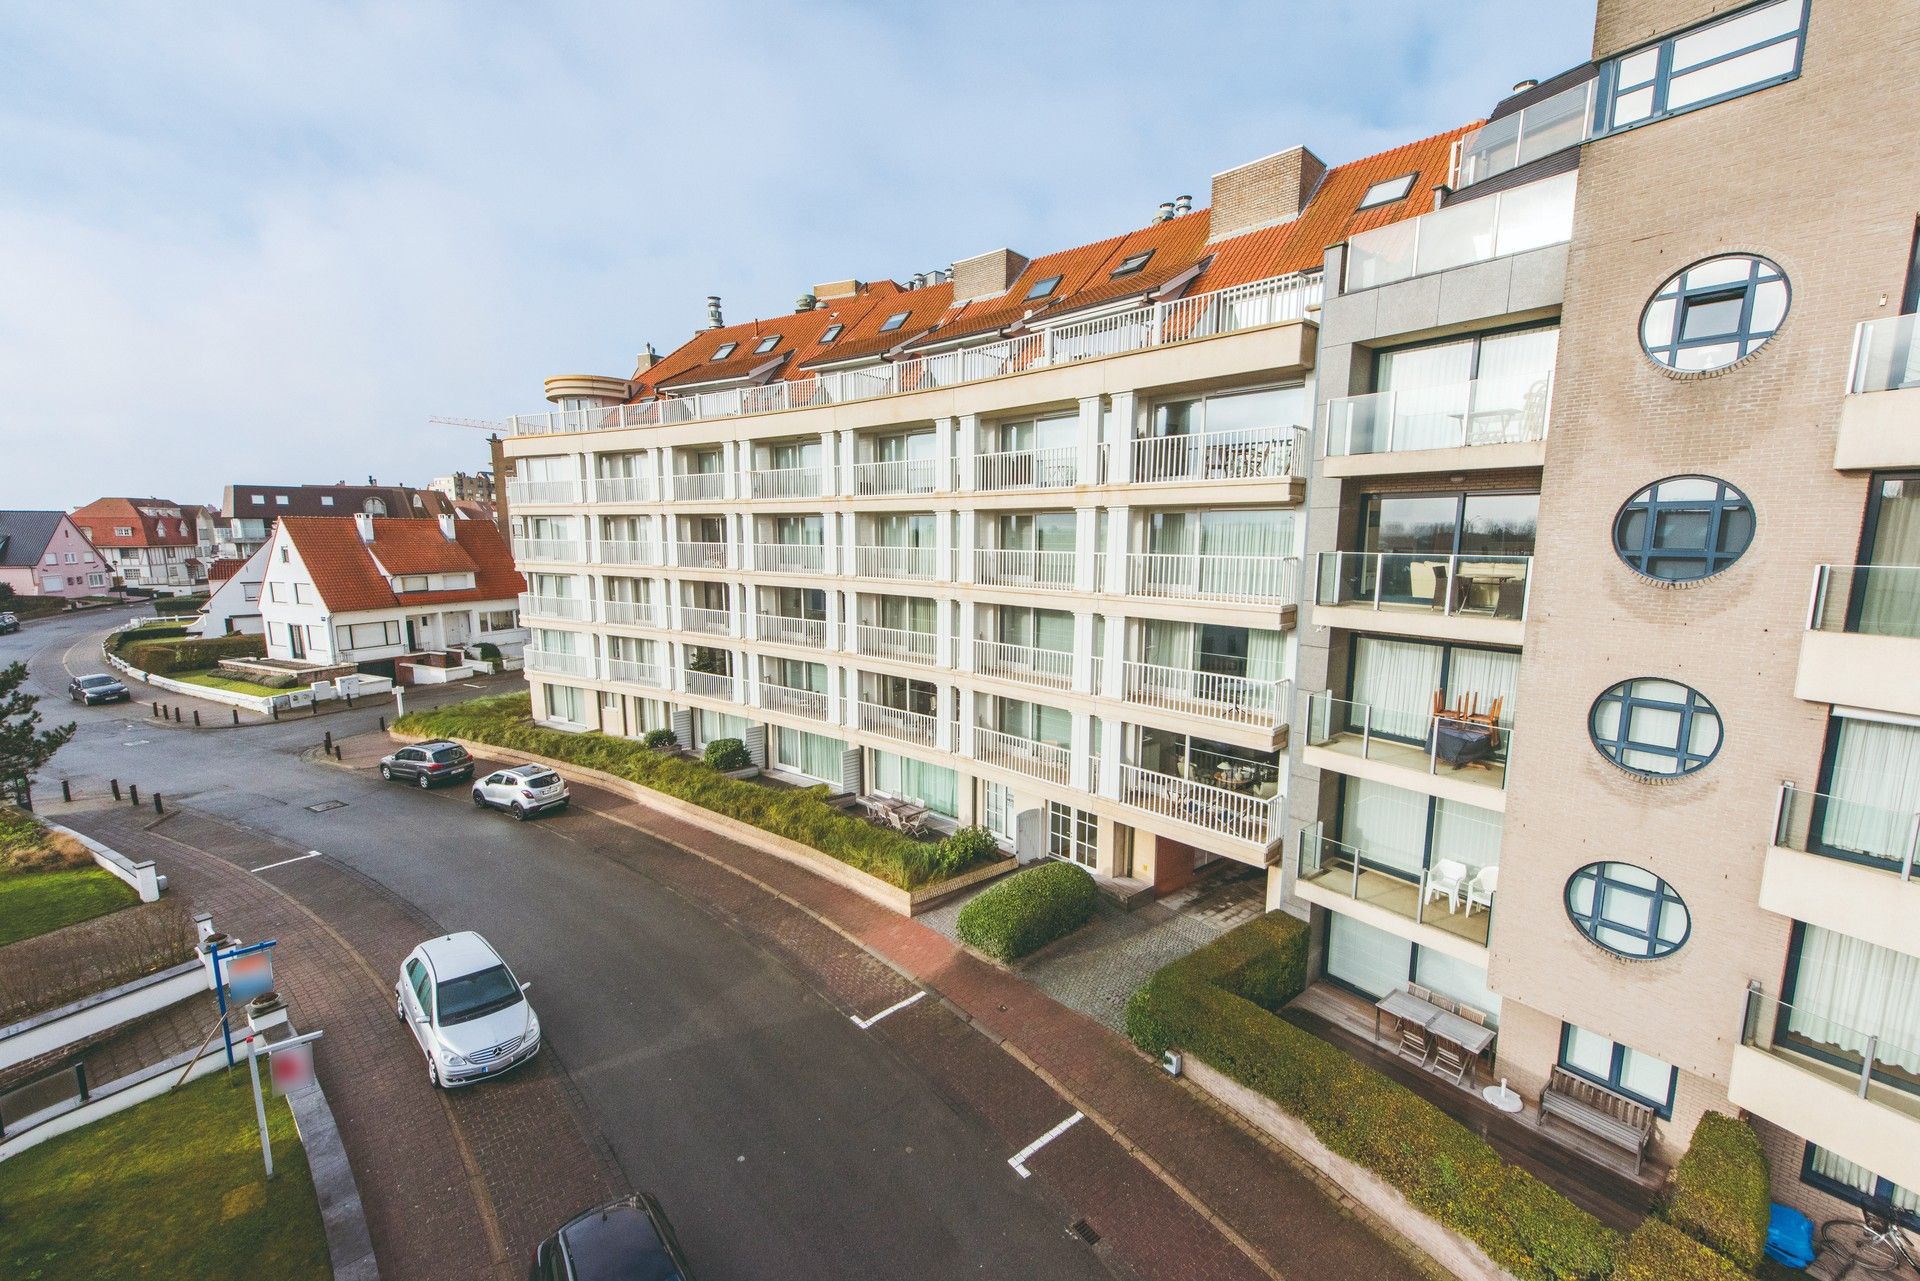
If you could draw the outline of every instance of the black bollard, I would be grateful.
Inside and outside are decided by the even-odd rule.
[[[116,779],[110,780],[111,795],[114,801],[117,802],[121,799],[121,790],[119,781]]]
[[[173,721],[178,724],[181,720],[181,713],[179,708],[176,706],[172,708],[173,714]]]
[[[157,717],[161,714],[160,709],[160,705],[157,700],[152,703],[152,715]]]
[[[279,710],[279,705],[276,700],[270,703],[270,710],[271,718],[277,722],[280,717]]]
[[[382,716],[379,719],[379,727],[381,732],[385,732],[387,729],[386,717]]]
[[[152,797],[152,803],[153,809],[156,814],[160,814],[164,813],[161,794],[155,793]]]
[[[232,709],[231,708],[232,722],[236,726],[240,724],[240,720],[237,707]]]
[[[71,803],[72,799],[70,780],[63,779],[61,785],[63,801]]]
[[[128,789],[131,804],[136,807],[140,804],[137,784],[130,784]]]
[[[201,726],[201,715],[199,710],[195,709],[192,714],[193,716],[193,722],[196,727]]]
[[[333,752],[333,740],[330,730],[324,734],[324,749],[326,754],[331,755]]]

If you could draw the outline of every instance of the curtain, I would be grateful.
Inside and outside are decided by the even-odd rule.
[[[1305,424],[1311,416],[1304,387],[1297,386],[1211,397],[1205,401],[1204,430],[1209,434],[1278,428]]]
[[[1391,405],[1393,448],[1406,450],[1453,446],[1462,443],[1466,402],[1465,385],[1472,376],[1473,342],[1465,340],[1398,352],[1383,352],[1379,358],[1377,388],[1390,394],[1378,411],[1385,414]]]
[[[1486,1014],[1488,1025],[1498,1027],[1501,999],[1489,986],[1485,968],[1431,949],[1416,948],[1415,979],[1418,983]]]
[[[1405,874],[1406,879],[1418,880],[1422,872],[1427,840],[1427,798],[1396,787],[1357,778],[1345,779],[1340,842],[1356,850],[1368,863]]]
[[[1487,439],[1486,432],[1496,423],[1511,430],[1524,422],[1529,428],[1544,425],[1549,380],[1556,364],[1558,326],[1484,338],[1481,343],[1472,408],[1476,419],[1475,441]],[[1523,438],[1517,430],[1511,431],[1513,439]],[[1488,416],[1514,414],[1515,418]]]
[[[1193,625],[1187,622],[1165,619],[1141,619],[1142,652],[1141,661],[1154,665],[1185,670],[1192,661],[1194,652]]]
[[[1066,653],[1074,651],[1074,619],[1071,613],[1054,610],[1035,610],[1033,614],[1033,639],[1031,643],[1035,648]]]
[[[1371,725],[1374,732],[1411,741],[1426,741],[1434,693],[1439,687],[1442,650],[1434,645],[1361,636],[1356,638],[1352,701],[1371,709]],[[1358,731],[1364,713],[1359,706],[1351,709],[1351,728]]]
[[[1453,859],[1466,865],[1470,873],[1499,864],[1503,822],[1501,814],[1449,800],[1437,801],[1432,857]]]
[[[1076,544],[1077,517],[1073,512],[1063,513],[1045,513],[1032,518],[1032,544],[1036,549],[1046,551],[1074,551]]]
[[[1291,555],[1293,548],[1294,520],[1291,513],[1271,510],[1216,510],[1202,512],[1199,519],[1199,550],[1203,555],[1281,557]]]
[[[957,818],[958,776],[953,770],[889,752],[873,751],[875,790],[908,799],[948,818]]]
[[[1920,959],[1813,925],[1803,925],[1787,1027],[1812,1042],[1863,1054],[1868,1036],[1878,1036],[1877,1057],[1908,1072],[1920,1072]]]
[[[776,746],[779,762],[785,768],[836,787],[840,784],[840,761],[846,745],[838,739],[784,727],[777,729]]]
[[[1374,997],[1379,997],[1406,984],[1411,968],[1412,944],[1392,934],[1337,913],[1328,914],[1327,972],[1331,975]]]
[[[575,644],[576,634],[571,632],[536,628],[534,648],[539,651],[558,654],[576,654]]]
[[[1841,718],[1827,788],[1831,798],[1824,803],[1820,839],[1826,846],[1898,861],[1911,837],[1914,814],[1920,810],[1920,728],[1851,718]]]
[[[1860,597],[1858,629],[1866,633],[1909,636],[1920,635],[1920,568],[1885,568],[1895,566],[1920,567],[1920,481],[1883,481],[1881,487],[1873,548],[1867,557],[1870,567],[1864,571],[1865,582],[1858,587]]]
[[[1870,1195],[1877,1195],[1884,1190],[1890,1191],[1889,1199],[1899,1208],[1911,1214],[1920,1214],[1920,1193],[1884,1181],[1867,1169],[1817,1145],[1811,1145],[1810,1162],[1814,1171],[1836,1182]]]
[[[1462,695],[1469,695],[1470,711],[1487,714],[1494,700],[1502,700],[1501,725],[1512,725],[1515,712],[1519,655],[1507,652],[1454,647],[1450,652],[1445,700],[1449,707],[1456,705]]]
[[[1284,679],[1286,667],[1286,635],[1278,631],[1250,628],[1247,632],[1247,677],[1254,680],[1273,681]]]
[[[745,740],[749,724],[745,717],[699,709],[695,713],[697,747],[717,739],[730,738]]]

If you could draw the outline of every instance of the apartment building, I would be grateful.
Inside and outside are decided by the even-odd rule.
[[[1410,217],[1445,173],[1454,133],[1331,169],[1300,147],[1218,175],[1207,210],[1174,200],[1146,228],[1032,259],[1004,248],[912,280],[818,284],[786,315],[728,326],[711,298],[710,328],[626,380],[563,379],[564,408],[513,420],[506,491],[532,638],[526,655],[536,717],[548,725],[634,735],[669,727],[686,747],[737,736],[775,773],[925,805],[944,824],[984,824],[1022,856],[1072,858],[1127,895],[1169,890],[1214,858],[1264,868],[1281,851],[1304,473],[1322,249],[1331,240]],[[1380,183],[1412,176],[1397,197]]]
[[[401,485],[381,485],[371,476],[365,485],[333,484],[308,485],[227,484],[217,516],[220,528],[219,557],[246,560],[267,543],[278,520],[285,516],[340,518],[356,514],[393,519],[435,519],[444,515],[462,516],[449,496],[434,488],[418,489]]]
[[[1592,63],[1517,91],[1462,143],[1437,208],[1416,220],[1352,236],[1327,254],[1306,546],[1315,569],[1301,624],[1298,677],[1304,704],[1288,806],[1298,857],[1273,870],[1269,902],[1312,913],[1323,989],[1361,1015],[1400,991],[1497,1031],[1485,1053],[1529,1106],[1550,1094],[1650,1120],[1655,1158],[1674,1158],[1705,1109],[1749,1113],[1770,1151],[1777,1197],[1825,1218],[1870,1195],[1920,1218],[1920,892],[1912,877],[1920,822],[1920,366],[1913,342],[1920,281],[1914,188],[1889,157],[1920,143],[1906,100],[1920,64],[1920,14],[1813,0],[1600,0]],[[1837,124],[1862,117],[1883,123],[1870,137]]]

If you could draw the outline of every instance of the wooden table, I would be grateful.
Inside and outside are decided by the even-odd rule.
[[[1494,1029],[1443,1011],[1435,1011],[1439,1015],[1425,1029],[1433,1036],[1458,1046],[1467,1052],[1470,1064],[1476,1063],[1494,1041],[1496,1034]]]
[[[1403,989],[1397,989],[1375,1003],[1374,1039],[1378,1042],[1381,1017],[1384,1014],[1425,1029],[1431,1027],[1438,1019],[1449,1016],[1441,1009]]]

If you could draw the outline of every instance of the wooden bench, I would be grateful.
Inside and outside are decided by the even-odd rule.
[[[1554,1118],[1610,1144],[1632,1152],[1635,1157],[1635,1174],[1639,1174],[1653,1137],[1655,1112],[1653,1108],[1575,1075],[1566,1069],[1556,1066],[1539,1101],[1543,1126],[1547,1118]]]

